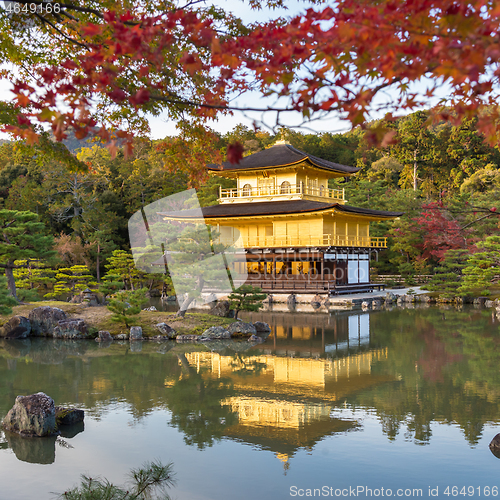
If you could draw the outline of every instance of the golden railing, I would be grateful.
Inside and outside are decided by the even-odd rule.
[[[226,238],[221,238],[217,241],[225,245],[232,245],[243,248],[293,247],[313,247],[317,246],[322,247],[328,246],[349,247],[380,248],[387,248],[387,238],[383,237],[350,236],[340,235],[332,235],[326,234],[321,237],[309,235],[307,236],[271,236],[253,237],[247,238],[242,236],[236,241]]]
[[[266,186],[235,189],[219,189],[219,199],[240,198],[252,198],[257,197],[280,196],[284,197],[296,194],[302,194],[319,197],[344,201],[345,199],[345,193],[344,189],[340,190],[323,187],[315,187],[292,184],[285,186]]]

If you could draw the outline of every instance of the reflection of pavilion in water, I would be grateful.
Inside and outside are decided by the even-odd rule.
[[[370,313],[359,311],[341,311],[332,314],[276,312],[264,312],[241,314],[245,319],[249,318],[252,322],[263,321],[269,324],[272,332],[266,343],[258,348],[267,353],[273,352],[279,355],[297,354],[303,356],[332,356],[368,350],[370,341]]]
[[[356,333],[356,340],[350,333],[337,331],[337,337],[329,329],[329,325],[312,324],[307,320],[309,331],[295,321],[289,327],[277,320],[273,330],[278,347],[267,353],[266,344],[274,345],[271,338],[255,356],[247,354],[226,357],[217,353],[197,352],[187,353],[186,357],[191,365],[209,377],[231,379],[238,395],[227,399],[224,404],[229,405],[238,416],[238,423],[225,429],[226,436],[273,451],[287,465],[288,458],[300,448],[310,449],[325,436],[347,431],[359,427],[356,421],[331,417],[332,408],[342,404],[346,397],[356,392],[394,379],[372,374],[372,364],[387,358],[387,349],[369,350],[364,336],[360,330],[367,322],[352,314],[346,317],[345,325]],[[301,357],[280,356],[281,352],[300,351]],[[335,345],[337,357],[329,355],[320,357],[320,353],[332,353]],[[284,317],[298,319],[303,315],[292,315],[288,313]],[[337,343],[330,343],[330,337],[337,339]],[[355,344],[358,348],[358,352],[351,351]],[[284,340],[292,340],[286,344]],[[254,314],[252,320],[257,320]]]

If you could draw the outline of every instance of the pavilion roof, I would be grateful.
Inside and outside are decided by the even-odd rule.
[[[223,218],[233,218],[278,215],[286,215],[311,213],[332,210],[341,213],[371,217],[378,219],[389,219],[401,216],[405,212],[393,212],[354,207],[337,203],[328,203],[306,200],[292,200],[288,201],[280,201],[228,204],[223,204],[201,208],[201,212],[204,219]],[[200,219],[200,209],[189,209],[175,212],[161,212],[158,214],[170,218],[180,220]]]
[[[207,166],[208,170],[215,173],[220,172],[235,172],[249,170],[260,170],[264,169],[290,166],[308,160],[312,166],[325,170],[346,175],[354,174],[360,170],[359,168],[344,165],[322,159],[299,150],[288,144],[277,144],[269,148],[245,157],[237,164],[232,164],[228,162],[223,162],[222,167],[212,164]]]

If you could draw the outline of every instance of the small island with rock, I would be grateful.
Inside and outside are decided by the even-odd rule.
[[[17,396],[14,405],[3,420],[2,425],[3,429],[10,432],[16,433],[24,437],[49,437],[59,434],[60,426],[76,425],[84,421],[84,411],[76,408],[67,408],[55,405],[54,400],[43,392],[25,396]]]

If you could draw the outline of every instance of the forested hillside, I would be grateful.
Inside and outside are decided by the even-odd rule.
[[[337,186],[345,188],[348,205],[406,212],[404,216],[394,222],[375,224],[371,232],[375,236],[389,236],[389,248],[374,265],[382,273],[424,274],[433,272],[449,249],[464,249],[474,253],[478,242],[498,233],[500,219],[496,210],[500,193],[500,151],[486,144],[477,128],[477,119],[462,122],[458,127],[445,122],[428,125],[428,112],[420,111],[385,125],[393,130],[392,138],[382,147],[373,147],[373,141],[366,139],[374,128],[356,128],[345,134],[306,134],[284,129],[277,136],[239,126],[224,136],[214,135],[211,144],[190,139],[187,143],[178,137],[155,141],[136,139],[132,155],[127,157],[120,149],[114,159],[106,148],[90,144],[75,151],[76,157],[71,167],[57,152],[49,154],[45,146],[28,146],[20,142],[0,143],[0,203],[4,209],[34,211],[55,237],[57,251],[64,265],[87,264],[95,275],[98,253],[102,274],[106,260],[114,249],[128,249],[127,221],[130,216],[141,207],[161,198],[195,186],[202,206],[216,203],[219,184],[229,188],[232,181],[205,177],[202,165],[225,159],[227,145],[239,142],[247,155],[268,147],[279,139],[285,139],[299,149],[328,160],[362,168],[353,178],[335,182]],[[371,125],[380,127],[380,122]]]

